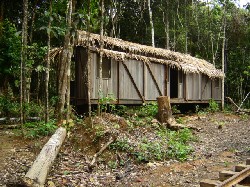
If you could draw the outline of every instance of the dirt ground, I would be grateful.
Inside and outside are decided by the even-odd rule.
[[[99,159],[98,165],[92,170],[87,166],[91,158],[85,154],[85,150],[76,149],[66,140],[58,157],[48,177],[46,185],[51,186],[154,186],[177,187],[194,187],[199,186],[200,180],[208,178],[213,179],[218,178],[218,172],[225,169],[229,170],[235,165],[242,163],[250,156],[250,116],[218,113],[201,116],[193,115],[187,117],[189,123],[201,130],[197,131],[193,131],[198,140],[191,143],[194,151],[188,160],[184,162],[173,160],[167,160],[163,162],[156,162],[140,164],[126,163],[123,168],[110,169]],[[24,140],[16,136],[13,130],[0,130],[0,186],[15,186],[20,182],[20,178],[24,176],[42,147],[48,138],[44,138],[36,140]],[[78,141],[84,142],[84,139]]]

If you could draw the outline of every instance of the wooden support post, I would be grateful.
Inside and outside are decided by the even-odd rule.
[[[158,106],[158,118],[159,122],[164,123],[168,123],[168,122],[172,117],[172,112],[170,102],[170,97],[168,96],[161,96],[157,98]]]
[[[25,176],[23,180],[24,184],[29,187],[40,187],[44,186],[47,176],[52,165],[66,136],[66,129],[61,127],[57,129],[57,130],[54,134],[45,145],[38,156],[29,170]]]

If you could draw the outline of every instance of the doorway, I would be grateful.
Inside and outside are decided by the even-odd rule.
[[[178,70],[175,69],[171,69],[170,67],[170,98],[178,98]]]

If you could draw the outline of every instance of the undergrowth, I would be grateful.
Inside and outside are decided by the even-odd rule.
[[[160,161],[167,159],[177,159],[181,161],[186,160],[191,152],[192,152],[192,148],[188,145],[190,141],[194,141],[195,139],[190,129],[183,129],[179,131],[173,131],[163,128],[165,129],[155,130],[155,132],[152,128],[152,133],[156,133],[158,137],[155,141],[145,137],[138,139],[137,143],[129,141],[129,139],[125,139],[117,140],[110,145],[110,149],[117,151],[125,152],[129,155],[131,155],[139,162],[148,162],[157,160]]]
[[[41,122],[29,122],[24,124],[23,127],[22,132],[25,138],[31,139],[38,138],[42,136],[48,136],[54,133],[57,128],[57,127],[54,121],[51,121],[47,123]]]

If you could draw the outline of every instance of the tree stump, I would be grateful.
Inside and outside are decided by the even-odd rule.
[[[56,131],[45,145],[38,156],[29,170],[25,176],[23,180],[24,184],[29,187],[40,187],[44,186],[44,184],[50,169],[57,155],[64,140],[66,136],[66,129],[61,127]]]
[[[170,102],[170,97],[168,96],[161,96],[157,98],[158,108],[158,118],[159,122],[164,123],[168,123],[171,118],[172,120],[172,112]]]

